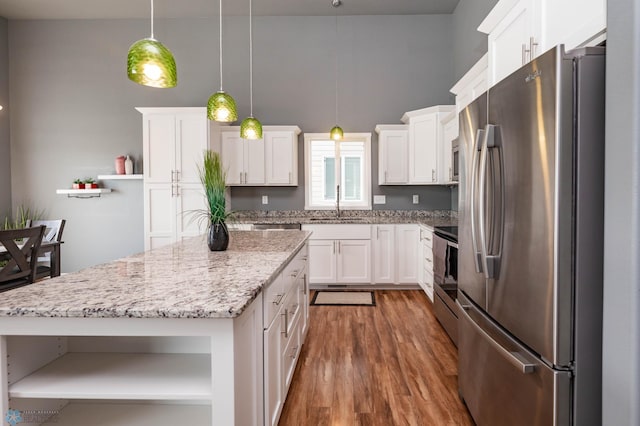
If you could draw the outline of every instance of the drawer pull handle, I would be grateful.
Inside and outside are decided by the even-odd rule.
[[[274,305],[278,306],[281,302],[284,296],[284,294],[277,294],[276,297],[273,302]]]
[[[298,350],[298,346],[296,346],[292,348],[292,352],[290,356],[293,359],[297,358],[296,357],[297,352]]]
[[[288,310],[286,309],[284,309],[284,313],[280,315],[283,315],[285,320],[284,327],[284,331],[280,332],[286,337],[284,338],[289,338],[288,329],[289,324],[288,323]]]

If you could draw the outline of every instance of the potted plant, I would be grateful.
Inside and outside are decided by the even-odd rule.
[[[98,184],[91,178],[86,178],[84,181],[84,185],[85,189],[93,189],[98,188]]]
[[[85,187],[85,186],[84,182],[80,179],[75,179],[73,182],[72,188],[75,189],[84,189]]]
[[[208,236],[207,243],[211,251],[223,251],[227,249],[229,241],[229,234],[226,224],[226,220],[231,216],[231,212],[226,211],[226,205],[225,194],[226,184],[225,182],[226,174],[223,169],[219,154],[209,150],[204,150],[203,161],[202,167],[198,167],[199,177],[204,189],[206,198],[206,209],[202,210],[196,212],[201,220],[206,220],[208,229]]]

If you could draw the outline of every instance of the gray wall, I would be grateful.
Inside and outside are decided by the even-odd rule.
[[[9,119],[10,110],[9,101],[9,88],[8,23],[6,19],[0,17],[0,105],[4,106],[0,113],[0,220],[3,220],[6,215],[10,214],[11,208],[11,179]]]
[[[499,0],[460,0],[453,14],[453,37],[454,82],[460,79],[487,51],[487,36],[476,29]]]
[[[143,250],[142,183],[138,181],[104,182],[115,191],[98,199],[70,199],[54,193],[57,188],[69,188],[73,179],[113,172],[114,157],[125,153],[140,159],[142,148],[141,115],[133,109],[137,106],[203,106],[219,85],[216,19],[173,19],[156,21],[155,36],[173,51],[178,65],[179,83],[175,89],[151,89],[127,81],[125,69],[126,53],[131,43],[148,35],[148,20],[115,20],[9,21],[9,48],[11,111],[11,150],[13,205],[27,202],[48,212],[49,218],[67,218],[61,269],[70,271]],[[448,91],[452,84],[451,15],[428,16],[373,16],[339,17],[340,124],[347,132],[373,131],[377,123],[399,123],[403,112],[431,105],[454,103]],[[334,125],[334,93],[335,17],[259,17],[254,19],[254,115],[265,124],[296,124],[306,132],[325,132]],[[225,90],[235,96],[241,118],[249,115],[248,70],[248,18],[232,16],[225,21]],[[420,193],[424,208],[450,208],[450,192],[447,188],[374,188],[374,194],[386,193],[390,202],[381,208],[413,208],[409,195]],[[271,198],[270,208],[303,208],[303,187],[259,190]],[[233,209],[252,208],[251,190],[233,190]],[[377,182],[377,140],[374,133],[373,180]]]
[[[338,47],[339,123],[345,132],[372,132],[372,194],[386,194],[387,204],[373,206],[382,209],[450,209],[450,190],[446,187],[378,187],[378,140],[374,129],[376,124],[399,124],[403,112],[440,104],[453,104],[455,99],[447,92],[453,83],[451,78],[452,66],[451,15],[435,15],[430,16],[347,16],[338,18]],[[288,18],[270,17],[257,20],[254,34],[260,34],[254,49],[254,70],[255,76],[254,113],[265,124],[297,124],[305,133],[327,132],[335,123],[334,97],[335,21],[333,17],[311,18]],[[295,188],[232,188],[232,208],[238,210],[304,210],[304,163],[302,134],[299,143],[299,186]],[[412,194],[419,194],[421,202],[417,206],[412,204]],[[261,205],[261,195],[269,195],[269,205]]]
[[[636,0],[608,1],[607,80],[606,119],[605,236],[603,374],[603,425],[640,425],[640,318],[640,131],[638,124],[640,113],[640,87],[638,83],[640,74],[640,6]]]

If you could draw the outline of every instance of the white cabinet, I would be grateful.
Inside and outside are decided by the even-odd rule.
[[[264,290],[264,407],[265,425],[273,426],[277,425],[295,370],[308,325],[308,289],[306,282],[308,251],[305,245],[274,281]]]
[[[452,147],[453,142],[458,136],[458,115],[455,110],[448,114],[441,120],[441,124],[443,131],[443,137],[442,144],[443,148],[442,153],[442,162],[443,166],[441,170],[440,180],[449,184],[457,184],[457,182],[453,181],[453,172],[454,164],[453,166]]]
[[[263,139],[255,140],[247,140],[240,138],[239,131],[229,132],[221,132],[221,157],[223,165],[226,171],[226,182],[228,186],[237,185],[264,185],[265,181],[265,148]]]
[[[395,231],[397,278],[396,282],[399,284],[414,284],[418,283],[419,261],[419,247],[420,235],[419,226],[414,224],[408,224],[406,225],[396,225]]]
[[[477,29],[488,35],[488,63],[489,85],[493,85],[529,61],[558,44],[565,44],[566,50],[581,46],[594,45],[603,40],[606,29],[606,0],[500,0]]]
[[[310,284],[371,284],[371,225],[303,225],[302,229],[314,232],[308,241],[309,253],[308,275]]]
[[[463,109],[487,90],[489,86],[488,81],[488,54],[485,54],[450,90],[456,97],[456,110],[459,114]]]
[[[379,154],[378,158],[379,166],[378,181],[379,185],[392,185],[407,184],[409,180],[408,168],[409,150],[409,133],[408,126],[404,125],[378,125],[375,129],[378,134],[378,140]]]
[[[440,124],[441,119],[447,114],[454,110],[454,106],[444,105],[406,112],[401,120],[409,125],[408,184],[443,184],[447,182],[441,180],[442,158],[442,145],[443,131]]]
[[[433,273],[433,253],[432,249],[433,231],[426,226],[420,224],[420,247],[421,257],[419,263],[421,271],[419,284],[433,303],[434,282]]]
[[[395,283],[395,225],[373,225],[373,258],[374,272],[373,277],[374,283]]]
[[[144,211],[144,223],[145,249],[150,249],[181,240],[184,237],[197,235],[201,233],[196,220],[187,212],[205,208],[205,200],[198,175],[198,167],[202,161],[203,151],[209,148],[209,128],[205,108],[137,108],[143,115]]]
[[[223,164],[227,171],[227,185],[232,186],[298,186],[298,136],[301,130],[296,126],[263,126],[263,139],[257,140],[245,140],[239,136],[239,126],[226,126],[220,128],[220,152]]]

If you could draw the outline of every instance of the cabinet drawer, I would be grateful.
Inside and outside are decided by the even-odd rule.
[[[420,230],[420,237],[426,252],[426,248],[429,248],[429,252],[431,250],[432,246],[433,233],[425,227],[421,227]]]
[[[263,324],[265,329],[267,329],[280,309],[283,305],[285,301],[284,299],[285,295],[283,275],[281,274],[264,290],[263,305]]]
[[[291,383],[297,361],[301,348],[300,319],[300,315],[295,315],[295,320],[292,324],[291,331],[288,338],[284,339],[285,345],[282,355],[283,359],[284,382],[284,391],[287,392]]]
[[[371,230],[372,226],[367,224],[342,224],[336,225],[316,224],[306,224],[302,226],[302,230],[312,231],[311,240],[328,239],[336,240],[347,239],[371,239]]]

